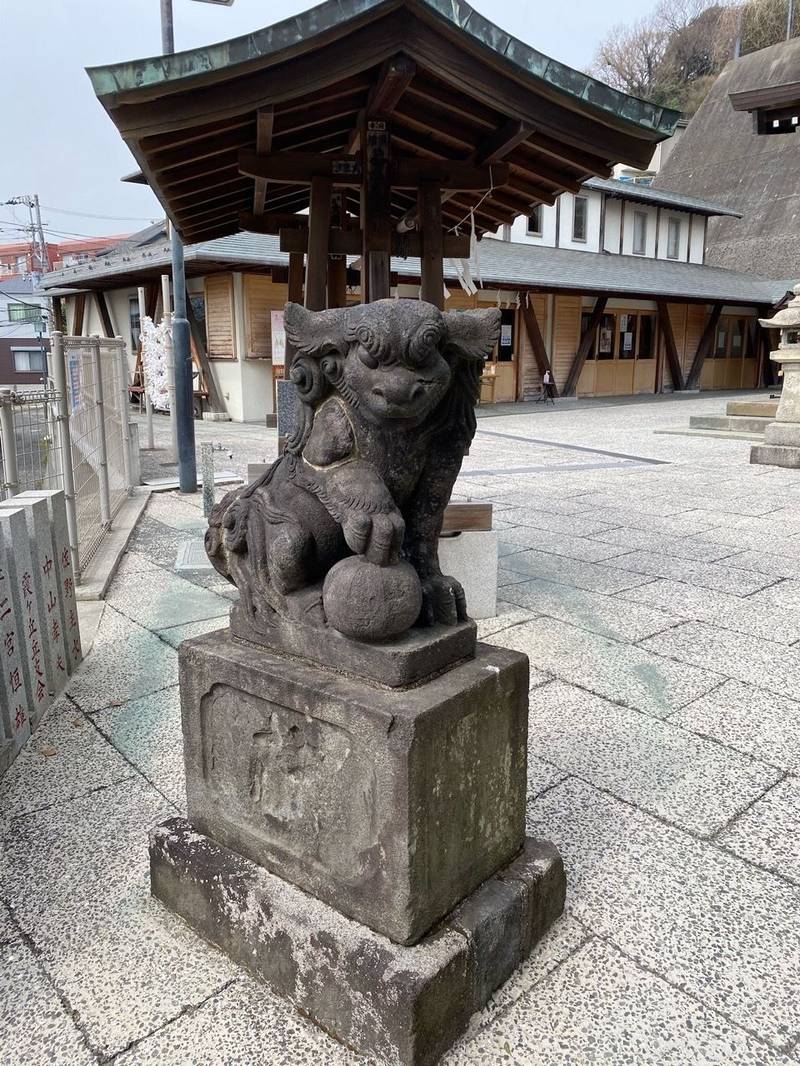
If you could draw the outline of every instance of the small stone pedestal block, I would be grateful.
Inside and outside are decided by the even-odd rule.
[[[415,686],[387,687],[243,641],[224,630],[184,642],[180,650],[180,679],[187,786],[187,822],[171,822],[157,829],[151,841],[152,892],[204,936],[261,977],[344,1043],[394,1062],[416,1066],[435,1062],[493,991],[513,971],[564,905],[564,873],[555,848],[525,840],[528,660],[517,652],[478,644],[474,656]]]
[[[195,831],[187,821],[174,818],[153,830],[150,843],[152,893],[206,939],[267,984],[345,1045],[396,1066],[433,1066],[469,1024],[469,1018],[487,1002],[493,990],[508,979],[563,908],[565,884],[562,861],[552,844],[528,839],[520,855],[483,884],[415,946],[401,946],[346,917],[254,863]]]

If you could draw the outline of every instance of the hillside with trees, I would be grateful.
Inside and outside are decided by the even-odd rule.
[[[729,59],[766,47],[786,39],[789,15],[788,4],[793,3],[793,36],[800,36],[800,0],[748,0],[744,2],[718,3],[707,0],[661,0],[653,13],[632,24],[616,26],[598,47],[591,73],[611,85],[633,95],[692,114],[696,111],[716,77]]]

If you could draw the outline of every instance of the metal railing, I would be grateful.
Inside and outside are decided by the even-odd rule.
[[[0,389],[0,444],[4,477],[0,497],[4,499],[29,489],[60,488],[65,492],[70,543],[76,575],[83,573],[121,506],[133,489],[128,372],[124,341],[120,338],[74,337],[51,333],[50,377],[47,386],[36,392],[15,393],[8,389]]]

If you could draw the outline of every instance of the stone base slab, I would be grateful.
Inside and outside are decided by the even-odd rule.
[[[331,628],[309,626],[275,615],[275,623],[263,632],[255,628],[241,604],[232,606],[230,617],[230,631],[237,639],[312,662],[346,675],[364,679],[392,688],[418,684],[466,659],[475,655],[477,627],[471,620],[448,626],[439,624],[425,628],[413,628],[401,636],[378,643],[354,640]]]
[[[769,444],[759,444],[751,447],[750,464],[769,465],[787,468],[800,469],[800,446]]]
[[[561,857],[551,844],[528,838],[518,857],[481,885],[416,946],[406,947],[393,943],[193,829],[187,821],[175,817],[156,828],[150,836],[151,893],[190,925],[196,932],[254,974],[346,1046],[399,1066],[428,1066],[438,1061],[497,987],[508,978],[563,909],[566,882]]]

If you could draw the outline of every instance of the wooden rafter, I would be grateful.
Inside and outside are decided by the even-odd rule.
[[[686,389],[693,389],[698,386],[705,360],[711,350],[714,341],[722,310],[723,304],[718,302],[713,305],[711,313],[701,336],[685,385]]]
[[[105,337],[108,338],[114,338],[115,334],[107,301],[106,302],[105,292],[101,290],[95,290],[94,295]]]
[[[665,350],[675,391],[683,391],[685,385],[681,366],[668,309],[668,304],[666,300],[657,300],[659,326],[664,339]]]
[[[586,327],[581,337],[563,389],[563,396],[569,396],[574,395],[582,371],[589,353],[594,343],[597,329],[604,313],[608,298],[607,296],[598,296]]]
[[[416,64],[405,54],[401,53],[386,60],[380,70],[375,83],[370,90],[364,107],[357,116],[347,141],[346,152],[353,155],[361,146],[361,137],[364,123],[368,116],[379,114],[387,116],[393,114],[401,98],[413,80],[416,74]]]
[[[258,110],[256,120],[257,129],[256,144],[256,151],[260,153],[268,153],[271,149],[272,145],[274,122],[274,107],[269,106]],[[267,180],[258,178],[254,181],[253,208],[253,213],[257,215],[263,213],[267,187]]]

